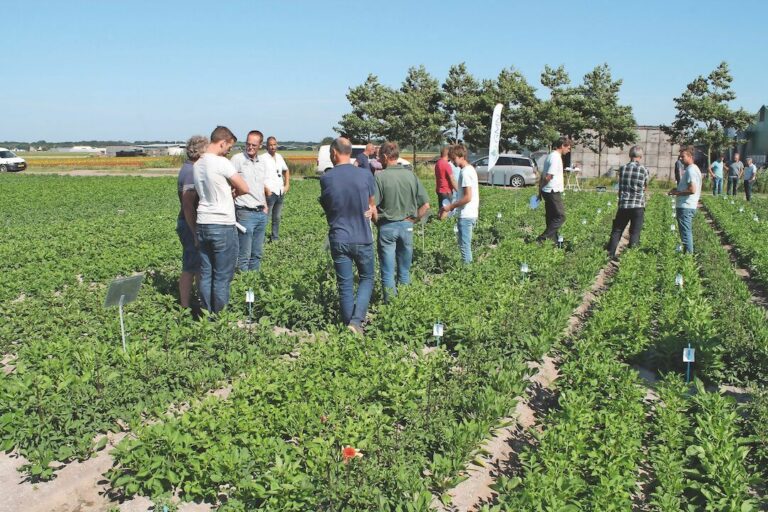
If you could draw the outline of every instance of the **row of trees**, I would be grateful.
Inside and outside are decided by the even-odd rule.
[[[451,66],[445,82],[441,84],[422,66],[410,68],[400,88],[394,89],[381,84],[376,76],[371,74],[363,84],[350,88],[347,95],[352,111],[343,115],[335,130],[359,143],[382,139],[398,140],[416,150],[447,142],[462,141],[475,150],[487,148],[493,107],[498,103],[503,104],[500,146],[502,150],[538,149],[548,147],[560,135],[567,135],[598,154],[600,161],[603,150],[634,142],[636,138],[636,123],[630,106],[620,105],[618,95],[622,81],[614,80],[607,64],[598,66],[584,76],[582,83],[574,85],[564,67],[546,66],[540,77],[540,83],[546,91],[546,98],[537,97],[537,89],[515,68],[503,68],[496,78],[479,80],[472,76],[464,63]]]
[[[636,124],[631,107],[619,103],[620,79],[614,80],[607,64],[599,65],[584,76],[581,84],[573,84],[564,67],[545,67],[539,78],[545,98],[538,97],[536,88],[515,68],[504,68],[495,79],[478,80],[469,73],[465,64],[461,63],[451,67],[445,82],[441,84],[422,66],[410,68],[400,88],[396,89],[381,84],[374,74],[369,75],[363,84],[350,88],[347,95],[352,111],[343,115],[335,130],[357,143],[383,139],[397,140],[413,148],[414,158],[417,149],[431,147],[446,142],[463,141],[473,150],[487,149],[493,106],[498,103],[504,104],[500,145],[502,150],[538,149],[547,147],[560,135],[567,135],[598,154],[598,173],[605,148],[619,147],[636,142]],[[742,109],[734,110],[728,105],[737,97],[731,88],[732,78],[727,63],[723,62],[707,76],[698,76],[675,101],[677,114],[673,124],[661,127],[674,143],[697,145],[706,148],[708,157],[743,142],[743,132],[755,118]]]

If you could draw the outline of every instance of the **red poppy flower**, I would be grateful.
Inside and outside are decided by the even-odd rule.
[[[353,447],[349,446],[342,447],[342,462],[346,464],[351,460],[355,458],[363,458],[363,453],[359,450]]]

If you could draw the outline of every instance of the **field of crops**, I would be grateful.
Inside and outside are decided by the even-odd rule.
[[[32,485],[42,497],[68,468],[108,456],[109,468],[79,485],[106,490],[97,504],[72,503],[59,510],[117,510],[138,495],[172,508],[194,501],[222,511],[268,510],[395,511],[449,510],[451,497],[497,427],[503,426],[529,391],[535,363],[554,356],[559,373],[549,402],[506,471],[494,479],[491,501],[475,500],[486,511],[550,510],[765,510],[768,460],[768,327],[765,307],[753,299],[754,290],[736,273],[723,236],[754,281],[768,288],[767,231],[768,201],[703,200],[721,234],[717,234],[700,211],[695,224],[696,258],[680,254],[669,198],[657,194],[648,207],[642,247],[624,252],[617,267],[608,262],[604,249],[615,208],[615,196],[591,192],[567,193],[563,248],[524,243],[543,229],[543,212],[528,209],[529,190],[481,189],[481,214],[474,240],[475,264],[461,267],[452,222],[431,221],[417,231],[411,284],[386,306],[376,288],[364,339],[338,326],[338,300],[332,262],[325,248],[326,222],[317,201],[317,180],[296,180],[285,202],[280,242],[266,245],[261,273],[235,276],[230,310],[217,321],[194,320],[176,305],[181,250],[174,231],[178,208],[173,178],[0,176],[4,199],[0,206],[0,317],[0,447],[21,475],[17,481],[0,476],[0,493],[11,501]],[[138,272],[147,273],[138,300],[126,306],[127,354],[122,351],[117,310],[102,307],[109,280]],[[603,268],[611,274],[574,335],[565,334],[574,312]],[[686,385],[682,351],[689,343],[697,350],[692,383]],[[254,323],[247,324],[246,289],[255,291]],[[431,333],[437,320],[446,326],[438,347]]]

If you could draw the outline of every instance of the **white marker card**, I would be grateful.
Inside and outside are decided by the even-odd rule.
[[[433,336],[436,337],[443,337],[444,327],[442,323],[435,323],[433,326]]]
[[[683,362],[687,363],[690,362],[695,362],[695,348],[684,348],[683,351]]]
[[[246,291],[246,302],[249,303],[253,303],[255,300],[255,295],[253,290],[250,290]]]

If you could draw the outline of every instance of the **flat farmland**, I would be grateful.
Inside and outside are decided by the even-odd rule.
[[[415,226],[412,282],[387,304],[377,282],[363,338],[340,326],[334,267],[325,245],[326,227],[316,180],[297,180],[285,200],[280,242],[266,245],[261,272],[235,275],[230,309],[215,321],[193,318],[176,304],[181,251],[174,229],[178,210],[174,178],[0,175],[5,200],[0,205],[0,316],[0,510],[119,511],[161,509],[238,511],[253,510],[421,511],[458,509],[497,512],[516,510],[764,510],[768,461],[768,332],[765,307],[740,261],[753,262],[758,279],[763,280],[762,243],[751,237],[768,217],[764,200],[753,204],[705,201],[722,232],[715,230],[705,209],[694,223],[698,255],[679,254],[668,197],[656,193],[648,205],[642,246],[622,252],[618,264],[609,262],[604,250],[615,210],[614,194],[569,191],[564,198],[567,216],[562,247],[526,243],[544,228],[544,212],[527,207],[532,191],[482,187],[472,266],[461,266],[452,219]],[[137,300],[125,307],[128,351],[122,352],[117,311],[102,305],[110,280],[140,272],[146,275]],[[682,351],[689,343],[697,350],[691,383],[686,383]],[[255,292],[252,313],[243,299],[247,290]],[[432,337],[435,322],[445,325],[442,339]]]

